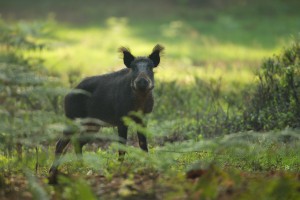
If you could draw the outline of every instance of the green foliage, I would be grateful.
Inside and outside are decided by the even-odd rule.
[[[41,199],[48,200],[50,199],[49,196],[44,189],[38,182],[37,178],[29,171],[26,171],[25,173],[29,184],[29,187],[33,195],[33,199]]]
[[[155,89],[155,111],[151,116],[152,121],[149,122],[150,130],[160,137],[155,141],[161,144],[165,141],[171,142],[189,139],[197,139],[199,137],[212,137],[235,132],[241,129],[240,119],[241,107],[241,96],[238,92],[240,89],[225,91],[223,86],[224,82],[221,78],[208,81],[203,80],[197,77],[194,77],[195,82],[187,85],[182,85],[174,81],[172,82],[160,82],[156,84],[158,85]],[[164,140],[160,140],[162,136]]]
[[[300,47],[300,42],[298,37],[291,46],[285,50],[282,54],[266,60],[262,65],[257,77],[259,78],[257,87],[255,91],[247,105],[244,117],[247,128],[255,130],[264,130],[281,129],[287,127],[300,127]]]
[[[36,58],[24,57],[25,50],[30,51],[42,50],[45,45],[39,42],[38,38],[43,36],[43,26],[40,24],[33,25],[22,23],[14,25],[10,25],[1,20],[0,25],[0,103],[1,101],[0,110],[0,136],[1,142],[0,147],[6,155],[12,155],[17,146],[19,156],[22,156],[22,150],[26,147],[32,147],[42,143],[46,143],[57,136],[49,134],[49,125],[58,122],[64,118],[60,115],[61,111],[61,95],[66,91],[60,87],[57,77],[51,76],[43,65],[43,60]]]
[[[79,200],[83,199],[92,200],[96,199],[95,195],[94,194],[86,181],[81,179],[74,180],[66,178],[67,177],[60,177],[60,181],[66,186],[62,188],[55,188],[57,195],[57,197],[55,198],[62,199],[70,199]]]

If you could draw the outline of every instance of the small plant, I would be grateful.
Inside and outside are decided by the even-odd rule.
[[[251,99],[247,104],[244,114],[244,120],[246,128],[256,130],[264,130],[281,129],[287,127],[300,127],[300,40],[296,39],[290,48],[288,48],[281,54],[268,59],[263,63],[261,68],[257,75],[258,79],[258,84],[254,93]]]

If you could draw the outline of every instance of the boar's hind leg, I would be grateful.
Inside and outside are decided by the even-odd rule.
[[[49,171],[50,174],[49,181],[50,184],[54,184],[58,182],[57,181],[58,168],[61,155],[65,153],[65,149],[68,144],[69,144],[70,140],[70,134],[72,134],[68,131],[64,131],[64,136],[60,139],[58,141],[56,145],[55,154],[55,158],[53,163]]]

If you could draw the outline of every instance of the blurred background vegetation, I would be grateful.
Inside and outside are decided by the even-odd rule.
[[[220,172],[225,168],[254,172],[274,170],[285,170],[288,174],[265,180],[261,175],[257,178],[265,184],[269,183],[269,188],[258,193],[262,198],[272,196],[282,199],[279,191],[287,186],[298,188],[292,174],[299,171],[299,153],[300,97],[300,17],[298,0],[269,0],[265,1],[251,0],[167,0],[163,1],[71,0],[60,1],[56,0],[9,0],[0,2],[0,104],[0,168],[4,175],[0,175],[1,198],[59,198],[72,199],[87,196],[91,199],[103,195],[109,198],[125,198],[140,194],[159,199],[166,197],[192,195],[196,200],[200,194],[205,198],[222,198],[232,186],[236,192],[230,197],[245,198],[240,191],[256,197],[260,183],[251,183],[251,189],[237,186],[251,175],[247,175],[237,178],[239,172]],[[151,152],[148,160],[137,150],[129,147],[127,165],[118,166],[114,144],[103,151],[90,145],[86,147],[85,160],[84,166],[80,166],[70,154],[62,168],[65,173],[80,175],[92,172],[104,182],[126,174],[127,178],[115,181],[121,185],[108,185],[119,192],[109,192],[107,188],[87,183],[82,176],[79,182],[72,184],[72,179],[65,178],[66,187],[59,192],[45,185],[48,168],[53,160],[53,147],[67,121],[63,115],[63,96],[84,77],[114,71],[124,67],[117,50],[121,46],[129,46],[135,55],[148,55],[157,42],[167,47],[161,65],[156,69],[155,108],[153,114],[147,117],[149,126],[147,131]],[[162,187],[161,191],[152,185],[152,193],[146,193],[142,188],[137,188],[139,194],[127,189],[127,184],[135,188],[136,174],[159,174],[166,177],[172,172],[173,179],[180,183],[186,181],[182,174],[194,167],[206,174],[193,187],[181,188],[177,185],[151,177],[146,177]],[[103,129],[101,134],[109,136],[116,133],[115,129]],[[137,145],[133,128],[130,133],[130,144]],[[221,177],[223,181],[221,191],[215,180]],[[206,188],[202,183],[211,182],[212,188]],[[290,196],[300,195],[291,189]],[[15,187],[22,192],[16,195]],[[168,193],[168,187],[174,188]],[[209,191],[200,193],[201,189]],[[207,174],[207,168],[212,170]],[[26,180],[30,183],[19,182]],[[175,151],[189,153],[182,154]]]

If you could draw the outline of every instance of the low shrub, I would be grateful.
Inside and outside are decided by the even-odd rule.
[[[273,57],[266,60],[262,65],[257,75],[258,81],[256,88],[250,99],[246,104],[244,115],[244,122],[245,128],[259,131],[263,130],[282,129],[286,127],[300,127],[300,40],[296,39],[290,47],[284,50],[282,54]]]

